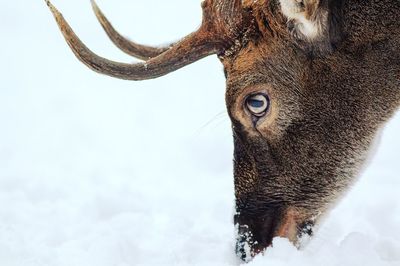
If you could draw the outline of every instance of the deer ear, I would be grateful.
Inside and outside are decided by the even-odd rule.
[[[323,0],[279,0],[280,2],[282,13],[288,18],[290,27],[292,32],[299,38],[304,40],[313,41],[322,37],[322,39],[327,32],[328,22],[328,8],[324,7]]]
[[[320,1],[318,0],[301,0],[303,1],[298,1],[304,6],[305,14],[305,18],[311,20],[314,16],[315,18],[316,12],[320,4]]]

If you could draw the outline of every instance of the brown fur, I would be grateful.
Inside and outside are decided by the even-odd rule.
[[[232,58],[221,58],[227,73],[227,85],[226,100],[229,113],[232,120],[235,143],[235,163],[236,223],[239,227],[238,252],[245,259],[245,244],[251,245],[253,255],[270,245],[274,236],[285,236],[296,242],[297,237],[305,233],[311,234],[310,226],[318,222],[318,218],[345,192],[354,181],[377,132],[398,108],[400,101],[400,37],[399,32],[400,2],[396,0],[340,1],[325,3],[330,9],[329,32],[322,45],[317,47],[312,43],[291,34],[274,2],[265,0],[254,5],[258,28],[263,38],[254,40]],[[243,100],[250,91],[266,91],[271,99],[271,112],[254,127],[243,110]],[[288,230],[294,226],[297,230],[296,237]],[[293,214],[293,210],[299,210],[300,217]],[[288,224],[288,214],[293,224]]]
[[[226,104],[232,123],[234,142],[234,174],[236,205],[235,223],[238,228],[237,252],[244,259],[261,252],[272,243],[273,236],[288,237],[294,244],[302,234],[312,234],[312,227],[344,193],[354,181],[377,133],[398,108],[400,100],[400,0],[204,0],[203,5],[203,22],[199,30],[173,45],[160,49],[136,44],[123,38],[112,26],[93,2],[95,13],[113,42],[125,52],[139,58],[151,58],[144,63],[132,64],[117,63],[103,58],[90,51],[77,37],[57,9],[46,0],[66,40],[78,59],[97,72],[122,79],[139,80],[159,77],[211,54],[218,54],[224,66],[227,79]],[[270,107],[265,115],[255,117],[246,108],[246,99],[255,93],[269,96]]]

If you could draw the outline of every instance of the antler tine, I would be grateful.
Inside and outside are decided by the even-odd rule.
[[[203,11],[203,22],[200,29],[184,38],[167,50],[159,55],[143,63],[131,64],[121,63],[112,61],[99,56],[86,47],[73,31],[60,12],[51,4],[50,0],[45,0],[54,16],[59,27],[66,41],[78,59],[93,70],[99,73],[122,79],[131,80],[142,80],[156,78],[167,74],[212,54],[220,54],[234,44],[236,36],[240,34],[237,30],[243,22],[242,7],[236,8],[241,0],[206,0],[202,3]]]
[[[103,28],[112,42],[125,53],[136,58],[144,60],[148,60],[161,54],[174,45],[172,44],[166,47],[154,47],[142,45],[129,40],[123,36],[117,31],[115,29],[110,22],[103,13],[94,0],[91,0],[92,7],[97,18]]]

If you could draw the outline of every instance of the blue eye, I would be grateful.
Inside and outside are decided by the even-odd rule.
[[[263,94],[254,94],[249,96],[246,100],[246,106],[247,108],[250,112],[251,113],[256,116],[264,116],[269,107],[269,99],[267,95]]]
[[[248,101],[248,105],[254,108],[259,108],[263,107],[265,102],[260,100],[253,99],[249,99]]]

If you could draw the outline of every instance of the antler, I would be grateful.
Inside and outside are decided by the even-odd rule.
[[[244,32],[250,25],[251,21],[245,12],[242,7],[241,0],[206,0],[202,2],[203,14],[203,19],[201,27],[196,31],[181,40],[160,54],[143,63],[131,64],[121,63],[112,61],[99,56],[94,53],[86,47],[73,31],[60,12],[51,4],[49,0],[45,0],[55,18],[58,25],[68,44],[78,59],[93,70],[99,73],[122,79],[133,80],[142,80],[156,78],[167,74],[212,54],[222,54],[234,45],[236,40],[240,38]],[[141,54],[143,49],[138,49]]]
[[[161,54],[167,50],[175,44],[173,44],[166,47],[154,47],[142,45],[129,40],[123,36],[116,30],[105,16],[98,6],[94,0],[91,0],[93,10],[98,20],[112,42],[125,53],[134,57],[144,60],[148,60]]]

